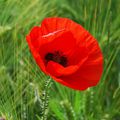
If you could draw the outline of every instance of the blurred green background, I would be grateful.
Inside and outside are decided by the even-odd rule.
[[[0,116],[8,120],[120,120],[120,0],[0,0]],[[65,87],[53,81],[49,85],[49,77],[44,75],[39,69],[32,57],[28,48],[25,38],[26,35],[30,30],[33,26],[40,25],[41,21],[46,17],[52,17],[54,16],[67,17],[71,19],[85,27],[98,41],[100,45],[104,55],[104,72],[100,82],[98,86],[85,90],[87,91],[75,91]]]

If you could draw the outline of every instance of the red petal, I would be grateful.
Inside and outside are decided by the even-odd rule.
[[[51,61],[49,62],[48,63],[46,69],[51,75],[58,77],[66,75],[74,74],[72,73],[76,72],[79,68],[80,67],[76,65],[75,67],[75,65],[73,66],[64,67],[61,65],[55,62]]]
[[[90,37],[85,41],[87,41],[86,44],[87,48],[89,51],[89,55],[88,59],[87,64],[93,63],[99,61],[103,61],[103,58],[102,53],[98,44],[97,40],[95,38],[91,37]]]
[[[95,86],[100,80],[102,73],[103,69],[102,64],[102,60],[101,62],[90,64],[92,65],[84,65],[82,69],[79,71],[78,72],[80,73],[80,77],[86,80],[89,84],[89,86]]]
[[[86,31],[82,26],[67,18],[53,17],[51,18],[45,18],[42,23],[41,26],[42,35],[46,35],[53,32],[60,30],[71,30],[69,31],[73,30],[73,32],[75,35],[76,36],[83,36],[84,35]]]
[[[72,21],[66,18],[61,18],[55,17],[53,18],[45,18],[42,23],[41,25],[42,35],[46,35],[46,34],[54,32],[58,30],[63,30],[67,28],[71,28],[69,26],[71,25]]]
[[[41,40],[38,38],[41,36],[41,32],[40,27],[36,26],[34,27],[33,27],[31,31],[29,36],[30,36],[31,43],[36,50],[40,48],[39,47]]]
[[[61,35],[54,39],[50,38],[52,37],[48,38],[49,37],[45,38],[44,37],[44,41],[45,41],[43,44],[42,43],[39,51],[41,52],[39,52],[43,59],[44,59],[44,58],[47,53],[56,52],[54,51],[59,51],[65,55],[70,51],[74,49],[76,45],[76,40],[74,39],[72,34],[70,33],[72,32],[67,31],[69,32],[65,32]],[[45,40],[49,40],[47,42]]]
[[[61,76],[63,77],[58,77],[52,76],[54,80],[70,88],[77,90],[84,90],[88,88],[88,87],[95,86],[99,81],[102,74],[102,70],[103,68],[101,66],[102,62],[99,64],[94,64],[90,66],[91,65],[87,66],[84,66],[78,70],[78,71],[71,75]]]
[[[38,39],[41,34],[41,32],[40,27],[36,26],[34,27],[33,27],[30,33],[31,40],[33,41]]]
[[[71,20],[67,18],[54,17],[52,18],[48,18],[44,19],[41,25],[41,26],[42,35],[48,35],[49,33],[53,33],[59,31],[68,31],[72,32],[73,36],[76,40],[76,43],[79,44],[85,44],[86,40],[86,37],[87,39],[90,35],[91,36],[88,32],[88,31],[83,28],[80,24],[78,24]]]
[[[30,48],[30,50],[37,64],[38,64],[42,71],[45,71],[43,72],[47,73],[45,69],[45,66],[42,59],[41,58],[41,57],[38,52],[38,50],[37,52],[33,45],[31,41],[31,37],[30,36],[26,36],[26,39]]]
[[[84,63],[87,59],[88,57],[88,48],[87,50],[86,46],[76,46],[71,53],[69,53],[68,57],[69,61],[69,65],[75,65],[80,64],[84,59]]]
[[[71,88],[78,90],[84,90],[88,88],[88,87],[95,86],[100,80],[102,74],[103,68],[103,57],[98,45],[97,44],[94,46],[92,46],[96,48],[97,47],[96,51],[92,52],[88,57],[89,57],[84,63],[77,71],[78,72],[73,73],[73,74],[60,77],[58,77],[56,78],[55,76],[51,76],[53,77],[55,81],[59,82],[64,85]]]
[[[63,85],[76,90],[86,90],[89,86],[89,85],[86,81],[85,79],[81,79],[80,77],[76,79],[77,78],[74,78],[78,76],[74,76],[62,77],[58,78],[60,77],[56,77],[52,76],[53,80],[55,80],[57,82],[61,83]]]

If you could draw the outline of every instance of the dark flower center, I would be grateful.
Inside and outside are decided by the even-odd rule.
[[[45,56],[45,58],[46,62],[53,61],[60,64],[65,67],[67,66],[67,62],[68,62],[66,57],[62,55],[61,55],[59,51],[57,51],[53,53],[47,53]]]

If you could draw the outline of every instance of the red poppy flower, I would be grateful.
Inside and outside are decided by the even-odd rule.
[[[36,62],[43,72],[49,75],[56,81],[68,87],[78,90],[84,90],[88,88],[88,87],[95,86],[99,81],[102,73],[103,67],[103,57],[99,46],[98,43],[94,37],[86,30],[80,25],[67,18],[61,18],[55,17],[57,18],[48,18],[44,19],[41,25],[42,26],[39,26],[33,27],[30,33],[26,38],[32,54]]]

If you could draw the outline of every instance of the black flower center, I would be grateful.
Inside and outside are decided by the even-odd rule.
[[[47,53],[45,56],[45,58],[46,62],[53,61],[60,64],[65,67],[67,66],[67,62],[68,62],[66,57],[62,55],[61,55],[59,51],[57,51],[53,53]]]

